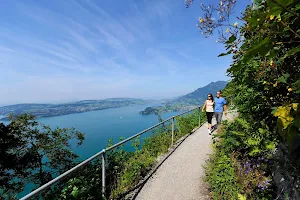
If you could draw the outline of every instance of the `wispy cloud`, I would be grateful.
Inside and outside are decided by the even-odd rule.
[[[164,88],[173,87],[177,80],[182,82],[187,73],[187,66],[195,68],[199,66],[203,67],[202,60],[190,52],[197,48],[196,44],[192,45],[195,41],[186,41],[182,35],[187,34],[181,29],[176,29],[178,17],[182,14],[181,5],[170,0],[164,1],[158,0],[148,1],[144,0],[138,1],[131,0],[114,2],[108,1],[102,2],[95,0],[75,0],[47,2],[33,1],[29,0],[26,4],[22,1],[14,0],[3,9],[8,11],[6,20],[0,21],[0,74],[6,74],[6,77],[0,79],[0,89],[7,90],[6,99],[1,99],[0,103],[11,102],[16,99],[20,102],[24,101],[29,102],[31,97],[31,101],[62,100],[86,98],[98,98],[116,96],[126,96],[147,97],[156,96],[157,88]],[[164,95],[177,96],[193,81],[189,80],[184,83],[177,85],[178,90],[169,90]],[[26,98],[17,91],[30,90]],[[194,77],[193,84],[198,80]],[[161,97],[165,93],[161,92]]]

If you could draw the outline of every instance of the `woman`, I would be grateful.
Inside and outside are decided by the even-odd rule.
[[[208,124],[208,133],[211,134],[212,130],[212,119],[214,112],[214,103],[215,105],[214,99],[212,95],[213,94],[208,94],[208,97],[204,104],[202,108],[202,112],[204,112],[205,107],[206,108],[206,112]]]

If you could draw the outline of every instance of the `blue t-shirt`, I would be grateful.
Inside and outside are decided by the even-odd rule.
[[[215,110],[213,111],[218,112],[223,112],[223,107],[226,103],[226,100],[223,98],[221,97],[217,98],[217,97],[214,99],[215,103]]]

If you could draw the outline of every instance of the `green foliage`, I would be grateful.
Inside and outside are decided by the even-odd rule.
[[[18,149],[25,145],[21,138],[17,137],[17,135],[11,134],[10,131],[11,128],[8,124],[7,126],[2,123],[0,123],[0,164],[0,190],[0,194],[4,197],[10,198],[14,196],[13,191],[20,191],[24,186],[25,182],[20,179],[28,177],[28,173],[25,173],[22,169],[30,167],[29,161],[33,159],[33,157],[30,152],[18,153]],[[1,194],[2,190],[4,192]]]
[[[206,166],[206,180],[209,184],[212,192],[213,194],[213,199],[223,199],[225,200],[230,199],[235,200],[233,199],[238,199],[238,194],[239,194],[241,190],[241,186],[238,184],[233,165],[233,162],[231,158],[227,156],[225,152],[221,151],[215,150],[214,154],[211,157],[207,165]]]
[[[4,134],[1,133],[0,137],[1,137],[0,141],[4,143],[1,147],[1,152],[7,154],[1,157],[0,172],[4,173],[3,179],[2,179],[0,192],[8,190],[11,194],[15,194],[22,190],[27,183],[33,183],[37,186],[41,186],[51,180],[56,176],[68,170],[76,164],[76,159],[78,156],[72,152],[70,142],[74,142],[77,141],[77,145],[81,145],[84,139],[84,134],[73,129],[60,128],[52,129],[48,126],[38,123],[32,115],[24,114],[12,119],[11,123],[7,127],[1,126],[4,130]],[[51,189],[44,194],[51,196]],[[8,187],[8,186],[14,185],[13,189]]]
[[[272,167],[267,162],[255,168],[253,162],[259,158],[274,159],[274,152],[279,144],[284,144],[288,147],[290,156],[294,158],[288,162],[299,171],[300,150],[300,94],[300,45],[300,2],[295,0],[256,0],[252,6],[248,6],[238,19],[241,23],[228,24],[232,21],[230,17],[236,1],[226,0],[221,0],[219,5],[200,6],[205,15],[198,20],[198,26],[205,36],[209,36],[216,30],[220,31],[220,42],[224,43],[227,51],[219,56],[232,55],[233,60],[227,72],[232,79],[223,92],[227,96],[234,95],[233,103],[241,116],[232,123],[226,124],[218,137],[221,141],[216,147],[227,156],[234,152],[233,159],[236,167],[235,176],[243,191],[247,191],[246,198],[261,199],[266,198],[271,200],[278,186],[278,199],[286,190],[278,180],[276,186],[270,173]],[[248,169],[246,174],[237,168],[247,162],[251,164],[252,173]],[[299,173],[293,173],[293,180],[299,179]],[[219,16],[215,20],[211,19],[217,12]],[[221,31],[223,27],[227,28],[225,32]],[[212,167],[219,167],[215,163]],[[267,189],[274,188],[273,192]]]
[[[285,129],[286,134],[280,134],[288,146],[292,154],[300,145],[299,139],[295,138],[294,135],[299,135],[297,116],[299,116],[299,109],[296,105],[300,101],[299,88],[295,87],[300,76],[299,49],[300,36],[298,32],[300,25],[300,14],[294,11],[299,6],[299,2],[291,0],[289,1],[283,1],[279,0],[275,1],[269,1],[258,3],[258,10],[247,9],[244,16],[246,22],[245,26],[241,29],[241,34],[245,37],[245,41],[241,45],[239,51],[233,56],[234,60],[233,64],[228,70],[229,74],[233,77],[233,85],[239,86],[235,92],[237,96],[236,102],[239,106],[241,114],[246,116],[252,122],[255,116],[256,121],[261,121],[265,120],[269,127],[277,127],[278,133]],[[259,19],[265,23],[259,24],[253,21],[253,17]],[[242,97],[250,93],[254,98],[247,99]],[[277,106],[277,112],[273,112],[274,116],[272,116],[272,110]],[[255,41],[250,43],[247,40]],[[292,137],[293,142],[292,143],[290,137]]]
[[[220,140],[214,146],[215,150],[206,166],[206,181],[210,184],[213,196],[216,199],[236,199],[240,198],[261,199],[272,199],[273,193],[271,189],[272,183],[270,168],[271,155],[275,148],[275,141],[269,141],[269,143],[267,138],[272,138],[270,132],[266,131],[266,129],[261,129],[256,132],[246,120],[241,118],[237,118],[232,122],[225,121],[219,131],[214,137],[218,138]]]
[[[275,147],[276,141],[274,133],[270,132],[268,126],[262,122],[261,126],[262,128],[255,127],[246,120],[240,117],[235,120],[231,123],[227,124],[226,122],[224,125],[224,129],[220,135],[216,135],[221,139],[224,139],[220,145],[225,152],[229,153],[233,151],[241,152],[245,156],[268,156],[274,151]]]

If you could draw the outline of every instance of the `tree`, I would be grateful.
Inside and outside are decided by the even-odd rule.
[[[0,172],[5,175],[1,187],[4,191],[7,189],[14,189],[14,194],[21,190],[25,183],[33,183],[38,186],[42,185],[53,179],[56,176],[66,171],[75,165],[77,156],[71,149],[71,144],[76,143],[80,146],[83,142],[84,138],[84,134],[72,128],[55,128],[54,130],[47,126],[36,121],[34,116],[26,114],[23,114],[12,119],[12,120],[8,126],[1,125],[1,130],[2,130],[0,142],[4,143],[5,145],[1,144],[0,149],[1,156],[4,160],[1,159],[0,168],[1,166]],[[14,181],[17,181],[20,187],[16,188],[9,187],[15,185]]]
[[[13,195],[9,195],[15,191],[20,191],[24,186],[24,181],[21,180],[28,176],[28,173],[21,170],[29,167],[34,158],[30,152],[24,152],[22,153],[18,150],[26,144],[19,138],[15,135],[11,134],[9,125],[7,126],[0,122],[0,182],[0,192],[2,196],[6,196],[13,197]]]

